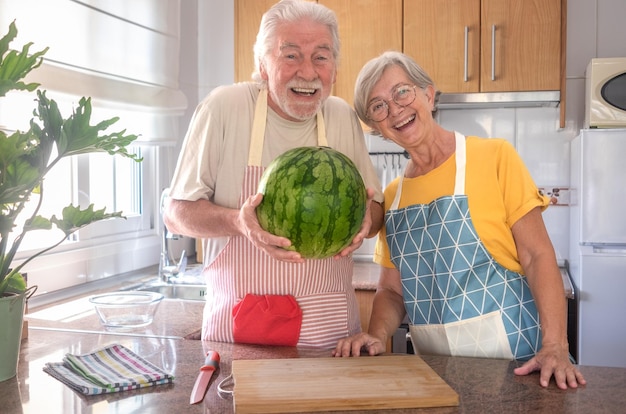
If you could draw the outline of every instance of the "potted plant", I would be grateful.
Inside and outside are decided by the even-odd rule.
[[[36,104],[28,131],[9,132],[0,130],[0,333],[0,349],[3,354],[0,358],[0,382],[16,375],[25,300],[33,293],[35,288],[27,288],[22,272],[23,267],[33,259],[61,244],[71,234],[92,222],[117,217],[124,218],[121,212],[106,213],[105,209],[97,210],[91,205],[84,209],[71,204],[63,209],[61,217],[44,218],[38,214],[44,192],[44,177],[61,159],[74,155],[96,152],[105,152],[141,161],[136,155],[128,152],[127,146],[137,139],[137,135],[126,135],[125,131],[106,133],[110,126],[118,121],[117,117],[91,125],[90,121],[92,109],[90,98],[81,98],[70,116],[63,118],[55,101],[46,97],[46,92],[38,89],[39,83],[24,83],[24,78],[33,70],[40,66],[48,48],[29,55],[31,43],[25,44],[20,51],[9,49],[9,45],[17,35],[16,24],[12,22],[6,35],[0,39],[0,99],[10,91],[37,92]],[[31,230],[51,229],[53,225],[64,232],[58,242],[31,255],[19,264],[13,262],[25,235]],[[19,225],[17,221],[33,194],[39,194],[39,200],[34,212]],[[11,241],[8,236],[12,233],[17,236]]]

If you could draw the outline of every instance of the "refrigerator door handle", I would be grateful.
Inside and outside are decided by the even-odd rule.
[[[611,255],[626,256],[626,246],[599,246],[595,245],[597,246],[593,246],[593,253],[596,254],[602,254]]]

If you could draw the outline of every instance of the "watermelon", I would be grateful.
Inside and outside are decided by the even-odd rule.
[[[258,191],[264,195],[263,200],[256,210],[257,217],[262,228],[270,233],[288,238],[292,244],[287,249],[298,251],[303,257],[318,259],[333,256],[349,245],[361,227],[366,208],[367,195],[364,183],[360,174],[354,163],[345,155],[331,148],[330,147],[298,147],[284,153],[271,162],[260,179]]]

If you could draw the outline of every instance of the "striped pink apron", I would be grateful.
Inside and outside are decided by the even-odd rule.
[[[334,348],[338,340],[360,331],[358,307],[352,284],[353,261],[351,257],[337,259],[307,260],[304,264],[288,263],[274,259],[254,246],[245,236],[233,236],[213,262],[204,269],[208,292],[201,339],[228,342],[234,342],[232,309],[246,294],[293,295],[302,310],[303,318],[298,345],[325,348]],[[261,164],[267,109],[267,89],[262,89],[257,101],[252,131],[249,159],[239,203],[240,208],[248,197],[256,193],[259,180],[264,170]],[[317,112],[318,145],[327,145],[322,114]]]

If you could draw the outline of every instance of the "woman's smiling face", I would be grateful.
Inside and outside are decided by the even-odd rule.
[[[372,89],[368,101],[368,106],[373,102],[382,99],[388,106],[388,116],[381,121],[372,123],[375,129],[381,133],[383,137],[389,139],[406,148],[420,143],[425,135],[430,133],[434,122],[432,115],[434,103],[434,89],[431,85],[425,89],[415,88],[416,95],[415,100],[405,106],[400,106],[392,99],[392,95],[397,88],[402,85],[414,85],[405,71],[400,66],[389,66],[383,73],[380,79]]]

